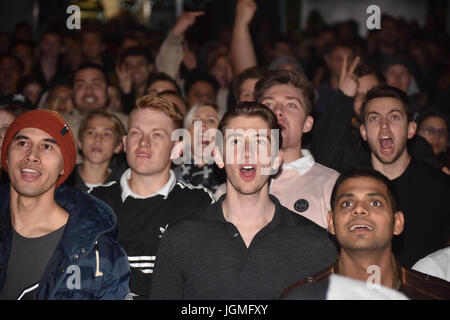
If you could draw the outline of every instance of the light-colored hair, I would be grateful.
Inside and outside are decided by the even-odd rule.
[[[182,128],[183,124],[183,116],[178,110],[175,104],[167,99],[150,95],[145,95],[138,99],[135,106],[131,112],[128,122],[128,127],[132,127],[130,125],[131,114],[137,110],[144,109],[150,109],[162,112],[168,116],[173,122],[175,129]]]
[[[192,121],[194,118],[197,111],[200,107],[207,106],[212,108],[217,112],[218,116],[218,121],[219,123],[222,118],[224,113],[222,112],[220,108],[216,103],[202,102],[196,104],[190,108],[184,119],[184,127],[185,129],[189,129],[192,125]]]

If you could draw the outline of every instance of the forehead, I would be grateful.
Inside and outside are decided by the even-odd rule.
[[[45,139],[54,139],[54,137],[53,137],[46,132],[40,129],[36,128],[24,128],[17,132],[15,136],[25,136],[29,138],[31,139],[29,140],[35,140],[37,141]]]
[[[262,117],[258,116],[239,116],[237,117],[231,118],[225,128],[225,130],[230,129],[236,130],[240,129],[244,130],[253,129],[257,131],[260,129],[266,129],[266,130],[270,129],[269,125]],[[268,131],[267,134],[269,135]],[[226,135],[226,130],[225,133]]]
[[[163,128],[171,132],[174,130],[174,124],[171,118],[163,112],[161,111],[148,108],[141,108],[133,110],[129,117],[129,127],[132,128],[132,127],[141,129],[142,130],[146,129],[151,130],[155,128]]]
[[[364,176],[362,177],[353,177],[346,180],[338,187],[336,195],[338,197],[344,194],[356,194],[379,193],[383,194],[388,199],[388,190],[386,185],[381,181],[375,178],[371,177]]]
[[[195,90],[202,90],[206,91],[206,90],[210,91],[214,91],[214,89],[212,85],[208,82],[204,81],[196,81],[191,87],[190,91]]]
[[[345,55],[349,56],[353,56],[353,50],[349,49],[351,48],[341,47],[337,47],[332,51],[332,55],[335,56],[343,56]]]
[[[403,105],[400,100],[390,97],[383,97],[379,98],[376,98],[369,101],[366,106],[366,114],[371,113],[369,112],[374,112],[382,114],[386,114],[391,112],[397,110],[405,114],[406,114],[406,112]]]
[[[291,85],[287,84],[284,84],[280,85],[276,85],[271,87],[265,91],[263,95],[263,99],[276,98],[282,98],[289,99],[293,98],[298,100],[303,101],[303,95],[301,90]]]
[[[422,125],[427,125],[432,126],[436,128],[442,128],[447,129],[447,127],[446,122],[442,118],[435,116],[428,116],[422,123]]]
[[[113,121],[103,116],[96,116],[88,120],[87,125],[87,127],[96,127],[111,128],[115,128]]]
[[[75,81],[86,80],[95,80],[99,79],[103,81],[104,82],[106,82],[106,80],[102,72],[99,70],[92,68],[89,68],[78,71],[75,75],[74,79]]]
[[[398,73],[409,74],[409,71],[404,65],[400,64],[393,64],[386,69],[386,73]]]
[[[217,117],[217,112],[214,108],[210,106],[204,105],[205,106],[201,106],[196,110],[195,115],[202,115],[200,114],[207,115],[213,115]]]
[[[169,81],[165,80],[157,80],[150,84],[149,89],[162,89],[164,90],[171,89],[175,91],[176,91],[176,87]]]
[[[137,63],[142,62],[147,63],[147,60],[145,56],[139,55],[132,55],[125,57],[124,62],[127,63]]]

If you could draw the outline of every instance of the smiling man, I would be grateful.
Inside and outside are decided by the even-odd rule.
[[[75,162],[75,148],[71,130],[60,116],[54,111],[35,110],[23,114],[14,120],[5,135],[2,151],[2,166],[8,173],[11,182],[0,189],[0,299],[125,299],[128,293],[129,268],[124,250],[118,244],[110,235],[116,223],[114,214],[108,206],[93,197],[75,189],[62,185],[73,169]]]
[[[123,142],[129,169],[123,173],[119,181],[107,184],[93,189],[92,194],[104,201],[115,211],[118,219],[117,238],[127,252],[131,268],[130,288],[132,293],[142,298],[148,295],[159,240],[169,225],[196,212],[214,202],[214,197],[210,192],[203,188],[190,185],[177,180],[174,173],[171,169],[171,151],[175,144],[171,139],[172,132],[182,126],[182,117],[173,103],[165,99],[148,95],[137,100],[136,105],[130,114],[127,135],[123,137]]]
[[[412,120],[413,112],[406,94],[397,88],[386,86],[377,86],[369,91],[361,108],[361,115],[362,123],[360,130],[362,138],[367,141],[371,152],[371,166],[393,181],[399,196],[399,206],[405,216],[405,229],[401,237],[393,242],[393,249],[401,264],[409,268],[417,261],[425,256],[446,246],[449,242],[450,230],[450,204],[447,200],[450,190],[450,181],[446,175],[413,156],[408,152],[407,141],[415,135],[417,124]]]
[[[272,152],[272,145],[281,143],[281,135],[276,136],[275,131],[279,130],[276,115],[264,105],[252,102],[242,102],[226,113],[219,124],[219,130],[223,136],[223,146],[219,145],[221,139],[216,139],[215,161],[219,167],[224,167],[227,174],[227,193],[205,210],[198,210],[198,214],[168,228],[160,244],[150,296],[151,299],[275,299],[280,295],[283,288],[295,279],[319,270],[335,259],[336,251],[325,230],[305,218],[294,213],[281,205],[277,198],[269,194],[270,172],[276,173],[281,163],[281,152]]]
[[[341,248],[339,256],[335,264],[314,275],[299,281],[285,290],[282,298],[295,300],[295,296],[302,296],[308,288],[304,285],[316,284],[317,288],[333,274],[338,274],[366,282],[368,288],[374,290],[382,286],[395,289],[403,293],[410,299],[450,299],[450,286],[448,282],[405,268],[398,264],[392,253],[391,246],[392,237],[402,233],[405,221],[402,213],[399,209],[395,189],[391,181],[375,170],[365,167],[355,167],[343,173],[336,182],[331,197],[331,210],[328,216],[328,231],[334,235]]]

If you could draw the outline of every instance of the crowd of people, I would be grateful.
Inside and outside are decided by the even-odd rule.
[[[409,299],[450,299],[450,203],[445,200],[450,194],[450,144],[448,140],[450,112],[450,52],[447,38],[413,22],[383,15],[380,30],[371,30],[363,40],[352,21],[329,25],[317,23],[309,25],[301,37],[275,37],[260,43],[252,37],[251,23],[258,8],[254,0],[237,0],[233,28],[203,44],[189,34],[204,11],[182,11],[163,40],[141,27],[125,30],[122,37],[108,35],[107,27],[92,24],[77,31],[48,28],[37,43],[32,42],[30,27],[22,22],[2,43],[0,59],[0,179],[0,299],[302,299],[315,296],[310,288],[328,283],[334,274],[368,283],[370,267],[376,266],[381,273],[376,283],[399,292]]]

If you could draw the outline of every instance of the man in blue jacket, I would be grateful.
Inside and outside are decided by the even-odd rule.
[[[110,234],[116,223],[114,214],[108,206],[91,196],[66,186],[60,186],[71,172],[75,164],[76,154],[72,132],[62,118],[54,111],[34,110],[19,116],[10,126],[5,135],[2,151],[2,165],[9,175],[10,183],[0,188],[0,299],[125,299],[129,291],[129,267],[125,252]]]

